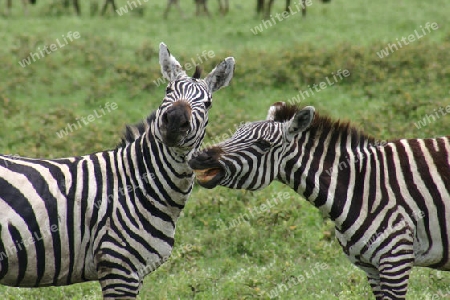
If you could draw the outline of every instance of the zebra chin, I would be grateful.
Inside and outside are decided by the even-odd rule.
[[[181,135],[177,133],[176,134],[172,134],[168,133],[170,134],[162,134],[162,142],[168,147],[176,147],[181,145],[185,137],[184,135]]]

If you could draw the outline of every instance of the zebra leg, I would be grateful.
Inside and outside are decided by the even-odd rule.
[[[99,279],[100,284],[102,289],[103,300],[116,300],[121,299],[132,300],[136,299],[139,293],[142,283],[137,277],[135,278],[131,275],[125,280],[121,278],[114,279],[112,274],[104,275],[104,277]]]
[[[270,19],[271,15],[271,11],[274,1],[275,0],[269,0],[269,2],[266,8],[266,12],[265,19]]]
[[[257,15],[262,14],[264,14],[264,0],[257,0],[257,7],[256,9]]]
[[[79,17],[81,14],[80,6],[78,0],[73,0],[73,4],[76,12]]]
[[[105,0],[104,6],[103,7],[101,13],[102,17],[106,12],[107,8],[108,7],[110,3],[113,9],[113,11],[114,11],[118,10],[116,8],[115,1],[113,0]]]
[[[229,0],[225,0],[223,1],[224,3],[222,4],[222,0],[219,0],[221,4],[221,11],[223,15],[226,15],[229,11]]]
[[[207,16],[210,17],[211,17],[210,13],[207,6],[207,1],[204,1],[203,4],[204,11]]]
[[[115,0],[109,0],[109,1],[111,4],[114,12],[117,11],[117,6],[116,8]]]
[[[382,300],[383,296],[381,291],[380,280],[380,275],[378,269],[372,266],[368,265],[361,266],[360,264],[357,264],[359,268],[365,271],[368,281],[371,287],[372,291],[374,295],[377,300]]]
[[[175,0],[175,4],[180,14],[183,19],[185,18],[184,13],[182,9],[178,0]]]
[[[12,0],[7,0],[6,3],[6,15],[9,16],[11,12],[12,2]]]
[[[29,0],[22,0],[22,2],[25,16],[26,15],[28,15],[28,10],[27,1]]]
[[[411,244],[411,250],[404,250],[404,246],[401,251],[393,251],[394,254],[381,259],[379,268],[378,269],[380,273],[380,286],[383,297],[381,299],[385,300],[394,299],[405,299],[406,296],[409,278],[410,273],[414,264],[413,250]]]
[[[382,300],[397,299],[405,299],[407,291],[408,284],[410,271],[411,271],[413,265],[412,261],[408,263],[384,264],[380,267],[380,283],[381,289],[383,296]]]
[[[119,254],[106,250],[100,250],[96,256],[99,259],[96,259],[97,276],[101,286],[104,300],[121,299],[136,299],[137,296],[142,285],[142,281],[137,272],[133,271],[128,263],[125,263],[116,257]],[[125,249],[123,253],[126,253]]]

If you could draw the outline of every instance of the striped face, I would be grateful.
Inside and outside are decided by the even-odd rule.
[[[212,103],[212,93],[230,83],[234,70],[234,59],[230,57],[221,62],[214,70],[203,79],[199,79],[200,75],[200,71],[197,67],[195,74],[192,78],[188,76],[179,63],[170,53],[165,44],[160,44],[160,63],[163,76],[170,82],[166,89],[166,94],[162,104],[157,111],[153,129],[156,138],[169,147],[177,147],[185,149],[191,149],[198,148],[202,141],[205,134],[205,129],[208,122],[208,111]]]
[[[198,147],[204,135],[206,126],[208,122],[208,111],[211,106],[212,96],[208,89],[204,80],[186,77],[170,82],[166,89],[166,94],[162,104],[159,108],[156,115],[156,128],[158,128],[157,135],[163,143],[170,147],[174,147],[193,148]]]
[[[288,122],[278,122],[271,120],[255,122],[246,124],[239,128],[231,138],[203,151],[195,153],[189,164],[195,173],[199,184],[206,188],[213,188],[218,185],[236,189],[242,189],[255,190],[263,188],[270,184],[278,175],[280,169],[281,159],[286,150],[291,148],[299,134],[308,128],[314,118],[314,109],[309,106],[300,111]]]
[[[271,121],[259,122],[249,123],[239,128],[231,138],[217,145],[195,154],[193,158],[189,163],[194,170],[197,179],[200,185],[207,188],[213,188],[218,185],[234,188],[254,190],[262,188],[266,186],[274,179],[278,170],[278,160],[283,149],[283,124]]]

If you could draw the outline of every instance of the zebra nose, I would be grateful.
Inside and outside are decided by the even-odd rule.
[[[202,151],[204,152],[194,154],[194,156],[193,158],[199,162],[205,162],[211,160],[212,158],[206,151]]]
[[[190,130],[190,122],[189,117],[190,117],[186,111],[181,110],[177,107],[171,107],[163,114],[162,118],[162,122],[163,126],[165,126],[169,132],[186,131]]]

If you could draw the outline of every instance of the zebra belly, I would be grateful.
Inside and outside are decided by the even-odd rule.
[[[0,283],[4,285],[26,287],[64,285],[98,279],[92,256],[92,251],[83,251],[89,241],[89,235],[85,234],[83,240],[76,243],[76,247],[72,248],[73,259],[69,256],[70,251],[67,239],[68,234],[63,221],[56,224],[50,224],[47,219],[38,220],[34,226],[29,222],[24,214],[19,217],[14,212],[2,206],[0,202]]]

